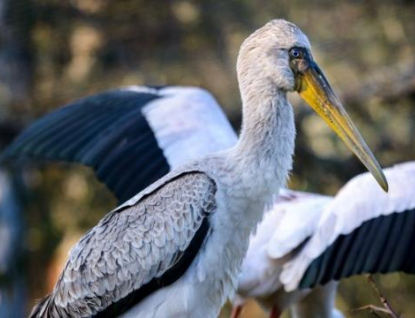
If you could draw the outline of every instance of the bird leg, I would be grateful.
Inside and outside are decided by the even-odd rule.
[[[231,314],[230,318],[239,318],[240,315],[242,311],[243,307],[242,305],[237,305],[239,306],[234,306],[233,305]]]
[[[277,306],[273,306],[270,314],[269,318],[279,318],[282,313],[278,308]]]

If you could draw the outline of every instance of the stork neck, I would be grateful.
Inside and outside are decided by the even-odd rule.
[[[255,84],[250,83],[249,91],[241,87],[243,106],[243,118],[241,135],[236,147],[237,162],[242,164],[244,170],[252,171],[253,178],[259,178],[262,183],[261,178],[268,178],[271,183],[276,183],[270,185],[281,186],[291,168],[292,162],[292,156],[294,148],[295,132],[294,118],[292,108],[287,99],[286,93],[273,85],[273,84],[253,86]]]

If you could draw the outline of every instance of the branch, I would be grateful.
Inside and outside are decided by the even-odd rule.
[[[378,314],[378,312],[382,313],[389,314],[389,311],[383,308],[372,305],[368,305],[355,309],[350,310],[348,311],[352,313],[354,312],[358,312],[367,310],[375,316],[377,317],[384,318]]]
[[[361,81],[358,85],[352,87],[342,94],[342,100],[347,104],[361,104],[372,98],[376,98],[384,102],[392,102],[404,97],[405,97],[415,94],[415,60],[407,60],[402,62],[387,66],[379,69]]]
[[[390,317],[395,318],[400,318],[400,317],[392,307],[389,302],[380,290],[377,285],[372,276],[373,275],[367,275],[367,279],[369,283],[372,287],[376,293],[384,307],[385,307],[385,311]]]

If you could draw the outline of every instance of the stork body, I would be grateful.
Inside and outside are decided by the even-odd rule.
[[[264,144],[259,140],[255,140],[262,149],[247,156],[243,150],[245,148],[243,138],[233,149],[205,157],[201,160],[172,172],[145,191],[144,195],[171,180],[177,180],[176,190],[182,192],[186,184],[176,177],[184,178],[185,174],[196,173],[197,179],[187,184],[190,189],[194,188],[196,180],[201,179],[211,187],[208,193],[212,196],[212,201],[208,202],[212,209],[206,219],[209,224],[204,239],[208,238],[199,249],[204,251],[197,255],[189,268],[175,284],[153,293],[132,309],[132,315],[136,317],[155,317],[162,316],[166,313],[174,317],[216,317],[221,306],[236,284],[236,276],[248,244],[249,234],[262,217],[265,205],[285,181],[286,175],[290,167],[294,140],[292,111],[285,98],[279,96],[278,100],[270,99],[269,103],[277,103],[279,111],[286,114],[280,116],[282,120],[288,119],[286,123],[273,122],[270,136],[273,141],[263,139]],[[135,205],[141,199],[140,195],[125,203],[126,207]],[[284,145],[285,154],[277,154],[277,144]],[[279,156],[281,166],[275,167],[275,156]],[[278,137],[288,135],[293,136],[288,139]],[[260,169],[264,174],[256,173]],[[206,192],[204,187],[202,194]],[[200,299],[204,300],[202,305]]]
[[[252,57],[252,46],[260,53],[262,49],[258,44],[267,39],[254,36],[243,45],[238,62],[238,72],[244,108],[243,131],[237,144],[231,149],[208,156],[173,171],[109,214],[71,250],[68,262],[52,294],[42,301],[32,316],[110,316],[121,314],[144,317],[216,317],[225,300],[235,287],[237,273],[248,245],[249,234],[261,218],[265,205],[284,183],[291,165],[295,134],[293,112],[285,93],[294,82],[281,77],[282,82],[277,85],[264,76],[258,77],[253,84],[250,78],[257,75],[257,65],[244,64]],[[308,46],[305,36],[294,26],[283,21],[267,25],[262,31],[269,35],[289,27],[291,37],[281,39],[280,45],[288,47],[295,45]],[[159,223],[161,228],[173,231],[170,245],[165,242],[159,250],[157,240]],[[148,235],[143,253],[139,246],[143,237],[138,235],[134,223]],[[140,295],[150,281],[156,284],[148,293]],[[178,214],[177,226],[168,218]],[[149,226],[144,221],[154,217]],[[177,267],[177,258],[183,260]],[[165,281],[164,276],[175,277]],[[140,209],[145,217],[140,218]],[[202,307],[200,299],[204,300]]]
[[[250,36],[241,47],[237,68],[243,106],[243,124],[240,138],[234,147],[190,162],[172,171],[107,215],[77,243],[71,251],[66,266],[53,291],[31,312],[34,317],[76,316],[177,317],[216,317],[221,307],[236,285],[237,274],[248,245],[249,235],[261,218],[265,207],[283,184],[291,167],[295,130],[292,109],[287,100],[287,91],[297,90],[336,131],[369,168],[382,186],[388,188],[378,164],[339,103],[325,78],[312,59],[308,39],[294,24],[281,20],[273,20]],[[104,161],[108,152],[115,156],[124,150],[126,140],[116,141],[119,136],[115,133],[111,139],[87,152],[86,161],[96,158]],[[52,122],[73,110],[69,107],[50,117]],[[106,122],[100,122],[95,132],[105,129]],[[68,147],[63,154],[71,153],[74,148]],[[134,129],[127,118],[127,129]],[[78,124],[71,122],[68,129]],[[50,143],[57,141],[55,136]],[[56,126],[52,132],[59,130]]]
[[[160,279],[159,263],[170,257],[172,262],[163,266],[169,268],[175,264],[175,254],[186,250],[192,243],[192,236],[202,229],[203,220],[208,223],[199,243],[189,268],[184,268],[181,277],[172,285],[153,292],[132,308],[132,315],[142,317],[159,317],[165,315],[175,317],[216,317],[222,305],[236,284],[236,276],[246,250],[250,232],[260,220],[266,204],[285,181],[291,165],[291,157],[294,146],[294,126],[293,113],[284,93],[273,93],[261,98],[260,104],[269,108],[265,114],[260,107],[252,106],[245,116],[250,118],[243,129],[251,129],[250,133],[243,134],[235,147],[217,154],[210,155],[170,173],[111,213],[86,235],[72,250],[67,265],[50,298],[44,301],[44,306],[35,314],[70,315],[74,313],[86,316],[100,312],[111,313],[125,293],[141,286],[130,280],[131,276],[146,273],[138,283],[146,282],[156,277]],[[116,267],[125,268],[142,254],[130,252],[125,262],[120,263],[123,250],[134,249],[133,241],[140,241],[142,237],[133,235],[135,229],[132,225],[137,211],[150,209],[148,201],[160,206],[154,217],[162,219],[160,228],[172,227],[174,244],[165,252],[154,251],[156,233],[149,227],[142,231],[150,231],[150,249],[147,262],[142,266],[135,265],[120,280]],[[94,275],[93,268],[103,266],[106,281],[112,275],[116,286],[107,286]],[[184,223],[183,233],[172,226],[166,212],[170,215],[177,213]],[[94,290],[94,284],[97,284],[99,304],[92,307],[86,293]],[[86,263],[93,276],[91,284],[82,283],[83,278],[90,275],[79,270]],[[89,254],[101,244],[102,239],[106,240],[103,257]],[[164,190],[173,192],[174,201],[164,199]],[[197,191],[189,202],[188,197],[194,187]],[[111,260],[116,264],[113,269],[106,264]],[[109,295],[113,304],[103,301]],[[83,297],[77,300],[80,288]],[[199,299],[204,299],[204,306],[200,305]],[[126,303],[119,303],[120,307],[126,308]],[[251,103],[255,102],[255,97],[251,95]],[[175,204],[179,205],[177,211],[173,210]],[[123,284],[128,277],[128,287]],[[199,249],[204,253],[197,253]]]

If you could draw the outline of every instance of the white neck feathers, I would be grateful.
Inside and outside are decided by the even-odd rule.
[[[292,165],[292,157],[294,150],[295,130],[293,110],[286,97],[286,93],[269,83],[252,83],[247,87],[241,83],[241,88],[243,104],[243,116],[242,131],[234,152],[238,163],[245,172],[252,171],[251,178],[259,183],[263,182],[265,187],[279,187],[284,184],[289,171]],[[274,188],[271,192],[279,190]]]

